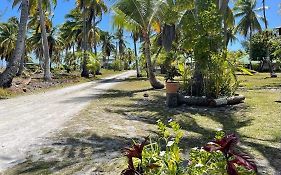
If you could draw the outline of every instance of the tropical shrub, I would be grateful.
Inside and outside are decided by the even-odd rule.
[[[242,174],[248,175],[257,173],[257,167],[250,156],[244,153],[242,153],[237,149],[238,137],[233,134],[225,135],[224,131],[218,131],[214,140],[201,148],[192,148],[189,154],[189,160],[182,157],[182,150],[179,145],[181,140],[183,137],[183,133],[178,123],[171,121],[168,126],[158,120],[158,128],[159,134],[155,139],[147,138],[140,144],[134,143],[133,147],[125,149],[125,155],[128,159],[128,168],[122,171],[121,175],[139,175],[143,174],[148,175],[153,175],[157,174],[162,175],[178,175],[221,174],[235,175]]]
[[[97,56],[93,53],[89,52],[88,54],[87,69],[95,76],[97,72],[99,72],[101,67],[100,60],[99,62],[98,56]]]
[[[112,66],[113,70],[116,71],[120,71],[124,70],[124,66],[122,60],[118,59],[117,59],[113,61]]]
[[[235,69],[230,61],[231,60],[224,59],[223,54],[224,53],[221,53],[217,54],[212,54],[208,61],[209,62],[206,66],[206,67],[201,70],[203,76],[204,88],[204,95],[210,98],[217,98],[221,96],[233,96],[238,87],[238,84],[235,73],[236,67]]]

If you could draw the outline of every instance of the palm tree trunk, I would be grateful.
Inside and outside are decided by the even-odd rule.
[[[81,76],[84,77],[88,78],[89,76],[89,72],[87,68],[87,54],[86,52],[88,48],[87,39],[87,26],[86,15],[86,11],[85,2],[83,5],[83,54],[84,52],[83,56],[82,71]]]
[[[140,72],[139,65],[139,61],[137,51],[137,46],[136,41],[137,40],[133,39],[134,45],[134,50],[136,61],[136,65],[137,77],[141,77]]]
[[[164,85],[158,80],[157,80],[155,75],[153,71],[153,66],[151,60],[150,44],[150,40],[149,35],[147,32],[144,32],[145,51],[145,55],[147,63],[147,70],[149,78],[150,83],[153,88],[156,89],[163,89],[164,87]]]
[[[277,75],[274,75],[274,71],[272,67],[272,62],[270,56],[270,52],[268,46],[268,30],[267,32],[268,26],[268,22],[266,16],[266,11],[265,0],[262,1],[263,5],[263,14],[265,26],[266,32],[266,43],[267,41],[266,50],[266,58],[267,56],[266,60],[270,63],[268,63],[270,72],[270,76],[272,77]]]
[[[250,69],[252,69],[252,62],[251,64],[252,60],[252,28],[250,24],[250,39],[249,52],[249,57],[250,65]]]
[[[24,43],[26,36],[27,24],[29,12],[29,0],[22,0],[21,7],[21,13],[19,26],[17,40],[15,49],[9,65],[1,75],[0,73],[0,87],[10,87],[12,83],[12,81],[18,71],[19,66],[19,62],[23,54],[24,50]]]
[[[48,44],[46,28],[45,21],[45,15],[42,8],[42,0],[38,0],[38,6],[40,18],[40,24],[41,30],[42,44],[43,48],[44,62],[44,79],[45,81],[49,81],[53,78],[51,78],[50,65],[50,61],[49,48]]]
[[[25,51],[23,51],[22,57],[21,57],[19,69],[16,75],[17,76],[21,76],[23,72],[24,68],[25,56]]]
[[[94,52],[96,57],[97,55],[97,48],[96,33],[96,15],[95,17],[96,13],[95,8],[93,8],[94,13],[93,11],[94,15],[93,16],[93,24],[94,38],[94,42],[93,40],[94,44]]]

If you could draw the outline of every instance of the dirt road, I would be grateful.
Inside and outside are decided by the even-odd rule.
[[[118,75],[107,78],[101,82],[91,82],[78,85],[57,90],[49,91],[45,93],[24,96],[0,101],[0,172],[10,166],[22,161],[24,159],[26,152],[43,143],[43,138],[48,136],[51,133],[61,128],[63,124],[88,105],[92,99],[103,93],[108,89],[116,84],[123,79],[135,74],[135,71],[129,71]]]

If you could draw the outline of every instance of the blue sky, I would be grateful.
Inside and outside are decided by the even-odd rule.
[[[267,11],[267,16],[269,23],[270,28],[275,28],[273,27],[281,26],[281,15],[279,11],[279,5],[281,2],[280,0],[267,0],[267,6],[268,4],[269,8]],[[65,14],[67,14],[75,5],[75,0],[68,0],[70,1],[62,0],[58,0],[58,4],[56,8],[54,13],[55,15],[53,21],[55,25],[58,25],[63,23]],[[12,9],[12,0],[0,0],[1,1],[0,6],[0,14],[3,14],[1,18],[0,17],[0,21],[6,21],[9,17],[14,16],[19,16],[18,7]],[[103,19],[99,26],[102,30],[112,31],[111,14],[106,14],[108,15],[104,15]],[[236,43],[230,46],[231,51],[232,50],[237,50],[241,48],[240,42],[245,38],[241,37],[237,37],[240,39]],[[109,5],[112,4],[112,0],[111,1],[107,0],[104,1]],[[262,6],[261,0],[258,0],[258,7]],[[262,26],[264,26],[263,23]]]

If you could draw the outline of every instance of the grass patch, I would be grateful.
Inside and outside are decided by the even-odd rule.
[[[240,81],[240,86],[249,89],[257,89],[272,88],[276,88],[276,87],[280,88],[281,86],[281,74],[279,73],[277,73],[278,77],[276,78],[270,78],[270,74],[268,73],[258,73],[253,76],[243,75],[238,76],[238,80]]]
[[[184,137],[181,145],[186,156],[190,148],[203,145],[211,140],[214,136],[214,131],[220,128],[230,133],[237,133],[241,139],[241,149],[251,153],[255,157],[259,167],[259,171],[265,174],[274,174],[281,170],[281,134],[280,130],[281,126],[281,103],[275,102],[280,100],[281,89],[262,89],[268,80],[258,75],[261,79],[254,77],[247,77],[249,81],[245,82],[245,87],[252,87],[253,83],[261,80],[261,83],[255,85],[256,89],[244,90],[237,92],[246,96],[245,104],[216,108],[195,107],[191,106],[184,106],[174,109],[168,109],[165,104],[165,90],[152,90],[148,81],[144,78],[139,79],[131,78],[111,89],[105,94],[94,100],[90,106],[66,124],[66,127],[58,134],[54,137],[53,142],[47,148],[53,147],[50,151],[43,151],[47,153],[32,162],[29,166],[36,166],[39,160],[44,159],[47,165],[51,160],[56,162],[63,161],[72,162],[67,166],[59,166],[56,164],[49,166],[44,166],[26,174],[34,174],[43,171],[61,174],[85,174],[89,173],[112,174],[119,174],[126,164],[123,164],[125,160],[122,155],[122,148],[129,146],[132,140],[140,139],[148,135],[154,135],[157,130],[156,125],[156,121],[160,119],[165,122],[171,119],[179,122],[184,132]],[[25,167],[19,165],[12,168],[18,172]],[[272,85],[277,84],[280,79],[270,79]],[[246,79],[243,75],[239,79]],[[146,93],[150,97],[143,97]]]
[[[11,96],[11,92],[10,91],[6,89],[0,88],[0,99],[5,99],[10,97]]]

